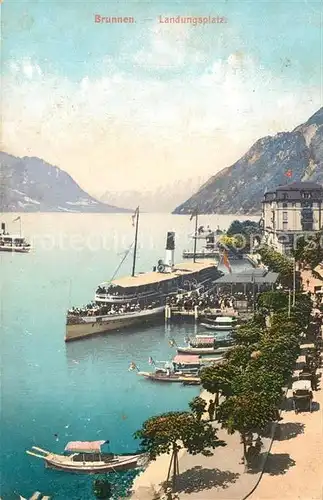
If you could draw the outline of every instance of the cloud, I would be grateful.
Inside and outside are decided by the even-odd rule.
[[[32,62],[30,58],[26,58],[19,61],[20,62],[14,61],[10,62],[9,66],[12,73],[12,74],[17,75],[22,75],[27,78],[27,79],[32,80],[35,75],[39,76],[43,76],[39,65]]]
[[[192,46],[191,33],[192,35],[192,26],[185,24],[163,24],[157,23],[149,30],[148,43],[146,47],[136,52],[133,57],[134,64],[143,67],[157,69],[165,69],[180,68],[187,64],[194,63],[200,63],[205,61],[205,54]]]
[[[249,54],[234,52],[225,59],[214,59],[199,73],[183,78],[181,73],[171,79],[159,79],[157,74],[146,76],[127,73],[108,62],[103,76],[94,78],[86,74],[80,82],[74,82],[53,72],[49,73],[36,61],[26,59],[8,62],[8,70],[3,79],[3,147],[9,152],[19,155],[36,155],[67,170],[83,186],[93,192],[123,189],[139,189],[143,186],[152,187],[181,178],[212,174],[237,160],[261,136],[291,129],[303,121],[321,105],[320,88],[298,88],[264,70],[259,61],[254,60]],[[186,31],[171,32],[164,39],[157,29],[151,33],[155,36],[156,47],[165,55],[171,41],[178,37],[182,54],[188,54],[190,37]],[[158,45],[158,40],[164,40],[165,45]],[[182,60],[174,58],[174,65]]]

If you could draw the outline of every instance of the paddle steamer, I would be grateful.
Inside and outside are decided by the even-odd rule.
[[[184,293],[194,289],[198,291],[203,288],[203,292],[212,287],[216,279],[224,274],[218,270],[216,263],[209,262],[194,262],[174,265],[175,237],[175,232],[167,232],[166,256],[164,261],[160,260],[151,272],[137,274],[135,270],[138,228],[139,210],[136,210],[136,223],[132,275],[115,279],[99,285],[96,291],[93,303],[90,307],[80,309],[74,308],[69,310],[67,314],[65,342],[88,337],[94,334],[109,332],[138,325],[142,326],[147,325],[162,319],[164,315],[167,298],[180,293]]]

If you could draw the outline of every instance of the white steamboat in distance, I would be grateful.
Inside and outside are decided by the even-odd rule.
[[[20,223],[20,231],[19,235],[10,234],[6,231],[6,227],[5,223],[1,223],[0,238],[0,251],[4,252],[27,253],[31,251],[31,246],[22,235],[21,229],[21,221]],[[19,218],[20,221],[22,220]]]
[[[151,272],[135,274],[135,270],[139,211],[137,209],[135,238],[132,275],[115,279],[109,282],[100,284],[97,289],[92,306],[85,309],[70,309],[67,314],[65,342],[88,337],[92,335],[121,329],[138,325],[143,326],[151,324],[163,318],[167,298],[182,292],[202,288],[206,292],[223,273],[219,271],[216,264],[211,262],[190,262],[174,265],[175,233],[171,232],[167,233],[166,257],[164,262],[159,260],[158,265]]]

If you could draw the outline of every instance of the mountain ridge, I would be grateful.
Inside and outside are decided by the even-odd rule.
[[[0,208],[2,212],[38,212],[107,213],[128,213],[133,210],[116,207],[98,200],[82,189],[70,174],[56,166],[52,165],[37,157],[19,157],[0,151],[1,182],[0,187]]]
[[[296,127],[290,132],[279,132],[273,136],[266,136],[258,139],[240,159],[232,165],[225,168],[210,178],[196,193],[183,203],[176,207],[173,213],[178,214],[186,214],[198,207],[200,213],[237,214],[257,214],[261,212],[261,201],[265,190],[287,183],[286,171],[292,171],[292,182],[309,180],[316,182],[323,183],[323,106],[304,123]]]

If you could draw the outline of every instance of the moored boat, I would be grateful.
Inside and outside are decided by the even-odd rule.
[[[210,258],[214,259],[215,257],[219,262],[220,257],[220,253],[217,247],[215,232],[210,230],[206,232],[200,230],[196,232],[193,236],[194,242],[194,250],[192,251],[188,250],[184,250],[182,254],[183,258],[193,258],[193,259],[197,258],[201,259]],[[196,250],[196,240],[205,238],[206,244],[200,250]]]
[[[154,372],[138,372],[138,375],[142,376],[150,380],[159,382],[174,383],[192,382],[196,383],[200,383],[200,378],[192,374],[179,372],[172,372],[169,370],[159,369]]]
[[[215,337],[210,335],[200,336],[200,335],[193,338],[189,339],[188,346],[180,347],[182,346],[177,346],[177,352],[181,354],[209,355],[216,354],[220,355],[232,348],[233,341],[229,335],[222,339],[218,339]]]
[[[135,274],[137,236],[139,213],[137,209],[136,218],[136,231],[132,275],[111,280],[110,282],[101,283],[98,287],[93,302],[82,308],[73,308],[68,311],[66,321],[66,331],[65,342],[91,336],[98,333],[103,333],[137,325],[144,326],[163,318],[167,298],[177,295],[179,290],[188,291],[202,286],[206,289],[212,287],[216,279],[223,275],[214,263],[208,262],[174,264],[175,236],[174,232],[168,232],[167,236],[166,253],[165,261],[159,260],[152,272]]]
[[[26,453],[30,455],[44,460],[46,467],[61,470],[65,472],[93,474],[100,473],[114,472],[118,470],[125,470],[134,468],[140,465],[140,461],[144,458],[142,454],[126,454],[116,455],[112,453],[102,453],[101,448],[108,441],[78,442],[69,442],[64,449],[67,454],[56,454],[32,445],[32,451],[27,450]]]
[[[229,331],[234,329],[237,325],[237,319],[234,317],[222,316],[210,321],[201,323],[201,326],[205,327],[207,329],[217,331]]]

